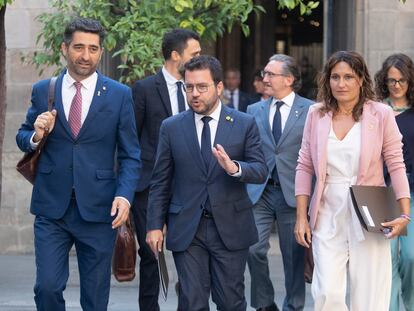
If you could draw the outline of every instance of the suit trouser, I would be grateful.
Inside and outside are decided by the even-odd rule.
[[[268,306],[274,303],[274,290],[269,273],[269,265],[267,255],[270,247],[269,240],[272,227],[275,220],[277,221],[279,240],[279,244],[282,255],[284,269],[286,296],[284,300],[283,307],[283,311],[294,310],[303,310],[305,301],[304,262],[304,249],[296,241],[294,235],[294,229],[296,218],[296,209],[288,206],[284,198],[281,188],[271,185],[267,185],[261,197],[254,207],[253,211],[259,236],[259,241],[250,247],[248,260],[248,264],[251,276],[251,307],[258,308]]]
[[[159,288],[159,278],[157,262],[155,256],[146,242],[146,219],[148,200],[149,189],[148,188],[141,192],[137,192],[136,191],[132,210],[134,219],[135,229],[139,246],[138,253],[140,257],[140,269],[139,276],[140,274],[139,291],[139,307],[141,311],[157,311],[160,309],[158,304]]]
[[[390,307],[390,311],[400,311],[400,304],[399,299],[400,293],[406,311],[414,311],[414,198],[414,192],[411,192],[411,197],[410,212],[412,220],[407,227],[407,236],[403,236],[396,238],[391,241],[392,263],[392,286]]]
[[[36,216],[34,224],[34,238],[37,273],[36,274],[36,283],[34,288],[37,311],[65,311],[65,303],[63,294],[69,275],[69,252],[74,243],[76,249],[80,280],[80,303],[84,311],[103,311],[107,310],[110,289],[111,263],[116,231],[112,229],[110,223],[96,223],[84,221],[81,217],[75,199],[72,198],[70,205],[62,219],[55,220],[40,216]]]
[[[217,309],[221,311],[245,311],[247,306],[244,293],[244,274],[248,252],[248,248],[239,250],[231,251],[226,248],[220,238],[214,220],[211,218],[202,217],[200,221],[198,229],[194,238],[189,247],[184,252],[173,252],[173,256],[178,274],[180,284],[179,311],[201,311],[209,310],[209,298],[211,293],[213,302],[217,305]]]

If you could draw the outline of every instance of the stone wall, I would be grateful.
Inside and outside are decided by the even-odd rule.
[[[33,251],[33,217],[29,212],[29,205],[32,186],[15,172],[15,165],[22,154],[18,149],[15,142],[15,134],[25,117],[25,113],[30,103],[31,85],[41,78],[32,66],[22,64],[21,56],[36,49],[36,38],[40,24],[34,20],[36,16],[48,9],[48,0],[16,0],[12,5],[8,5],[6,11],[6,31],[7,57],[6,61],[7,103],[6,125],[3,152],[3,159],[2,200],[0,208],[0,253],[24,253]],[[45,73],[44,77],[49,76],[50,72]]]
[[[391,54],[398,52],[405,53],[412,58],[414,58],[414,1],[408,1],[404,4],[397,0],[357,0],[356,29],[356,50],[363,54],[372,75],[379,70],[384,59]]]

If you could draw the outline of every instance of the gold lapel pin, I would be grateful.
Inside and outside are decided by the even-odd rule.
[[[98,89],[97,96],[100,96],[100,91]]]

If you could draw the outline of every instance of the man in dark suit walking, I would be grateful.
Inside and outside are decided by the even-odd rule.
[[[56,83],[54,108],[51,112],[47,112],[49,80],[40,81],[33,86],[31,105],[27,113],[27,117],[16,135],[17,144],[22,151],[31,152],[43,137],[47,127],[49,135],[40,158],[32,195],[31,211],[35,216],[34,237],[37,273],[34,290],[37,311],[65,311],[63,294],[69,275],[69,251],[75,244],[79,269],[81,294],[80,303],[84,311],[106,311],[108,302],[111,272],[111,261],[117,227],[126,221],[137,184],[140,164],[140,148],[137,140],[131,92],[129,88],[100,74],[96,70],[103,51],[104,30],[98,21],[78,17],[66,27],[61,51],[67,62],[67,69],[59,75]],[[117,155],[118,171],[114,169]]]
[[[260,183],[265,181],[267,171],[260,145],[260,138],[254,118],[222,105],[219,98],[223,90],[221,66],[218,60],[210,56],[197,56],[185,64],[185,84],[190,110],[166,120],[161,125],[160,138],[149,198],[147,221],[147,241],[156,255],[162,248],[163,242],[162,227],[167,223],[167,232],[166,243],[167,249],[172,250],[181,286],[180,310],[208,310],[208,302],[211,290],[212,298],[220,310],[246,310],[246,303],[244,293],[244,274],[249,246],[257,241],[257,234],[252,211],[252,203],[248,197],[245,182]]]
[[[274,289],[270,279],[267,255],[269,248],[269,239],[272,226],[277,221],[280,248],[282,254],[284,270],[286,295],[283,305],[283,311],[303,311],[305,299],[304,266],[304,249],[294,240],[294,227],[296,220],[296,202],[294,192],[294,181],[298,155],[301,144],[304,126],[308,110],[312,102],[296,94],[301,85],[301,79],[300,72],[294,59],[288,55],[278,54],[271,57],[268,63],[262,72],[265,88],[264,92],[271,98],[263,100],[248,107],[247,112],[254,116],[258,125],[269,174],[266,182],[262,184],[249,184],[247,188],[250,197],[255,204],[253,211],[259,235],[259,242],[250,248],[248,263],[251,275],[251,305],[259,311],[274,311],[278,310],[274,300]]]
[[[139,305],[141,311],[159,311],[158,299],[159,289],[158,269],[155,257],[145,242],[146,232],[146,214],[148,201],[149,185],[154,165],[160,126],[163,120],[184,110],[188,107],[185,98],[185,93],[183,87],[183,81],[180,71],[185,63],[191,58],[200,54],[201,50],[199,42],[199,37],[195,32],[184,29],[175,29],[163,35],[162,52],[165,60],[163,68],[156,74],[136,82],[133,87],[133,95],[135,106],[135,112],[138,135],[142,150],[141,156],[142,160],[141,178],[136,189],[135,197],[132,209],[137,237],[140,246],[138,252],[140,259]]]
[[[226,102],[225,103],[231,108],[244,112],[246,112],[247,106],[252,103],[255,102],[250,94],[244,92],[239,89],[241,81],[241,74],[239,70],[235,69],[230,69],[225,72],[224,79],[225,89],[223,93],[223,97]]]

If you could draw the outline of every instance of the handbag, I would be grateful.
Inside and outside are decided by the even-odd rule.
[[[34,184],[35,176],[36,178],[37,167],[41,152],[47,139],[49,132],[46,128],[44,134],[44,135],[34,151],[26,153],[18,162],[16,166],[16,170],[27,180],[32,184]],[[55,90],[55,86],[57,77],[52,77],[50,80],[48,92],[48,111],[51,111],[54,100]]]
[[[137,250],[134,232],[132,228],[131,222],[129,216],[127,221],[122,225],[118,228],[116,237],[114,250],[112,262],[112,269],[115,279],[120,282],[131,281],[135,278],[136,254]]]
[[[312,283],[313,273],[314,268],[314,264],[312,248],[312,243],[309,248],[305,248],[304,263],[304,274],[305,282],[308,283]]]

